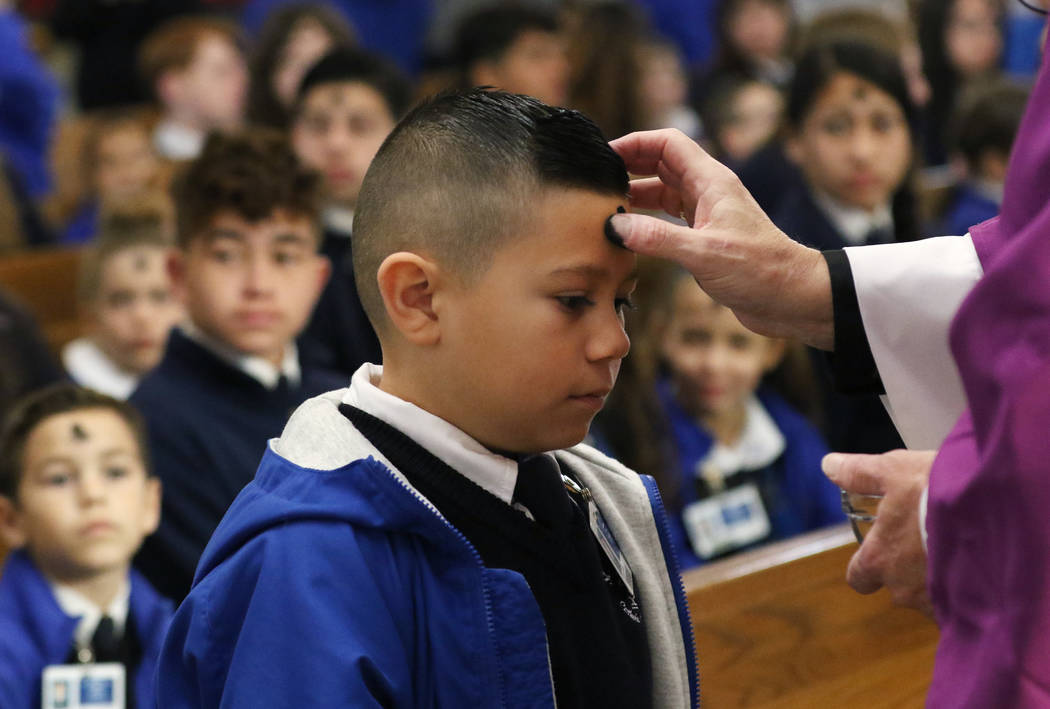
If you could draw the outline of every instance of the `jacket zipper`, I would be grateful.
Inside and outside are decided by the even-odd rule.
[[[687,669],[690,679],[690,687],[692,703],[696,707],[701,707],[699,673],[695,640],[684,587],[676,552],[671,542],[667,514],[654,479],[650,476],[642,475],[641,477],[653,508],[657,528],[666,559],[670,565],[674,580],[673,587],[688,660]]]

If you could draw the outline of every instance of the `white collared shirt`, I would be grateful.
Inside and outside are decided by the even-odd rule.
[[[716,442],[706,456],[698,464],[695,471],[698,476],[706,477],[701,471],[717,471],[723,480],[739,472],[761,469],[773,463],[784,451],[786,444],[784,436],[759,400],[753,396],[746,402],[745,423],[740,436],[736,442],[730,445]]]
[[[179,161],[192,160],[199,156],[204,144],[206,136],[204,133],[176,123],[169,119],[161,122],[155,129],[153,139],[154,147],[159,155],[167,159]]]
[[[110,605],[103,609],[79,592],[67,586],[49,582],[54,597],[60,608],[67,616],[79,619],[74,632],[74,642],[78,648],[90,647],[92,637],[103,616],[109,616],[113,621],[115,634],[119,637],[123,635],[129,609],[130,591],[130,584],[126,578]]]
[[[265,358],[242,353],[203,332],[189,320],[177,326],[187,337],[214,354],[221,359],[254,379],[267,389],[273,391],[278,385],[283,375],[291,386],[298,386],[301,380],[301,368],[299,363],[296,345],[292,342],[287,345],[280,367],[275,366]]]
[[[322,220],[323,225],[329,232],[341,237],[349,238],[352,234],[355,211],[351,209],[344,207],[332,205],[328,207],[323,211]]]
[[[89,388],[121,400],[126,400],[138,385],[139,377],[120,369],[90,338],[79,338],[65,345],[61,354],[62,364],[71,377],[78,385]]]
[[[850,245],[856,246],[864,244],[869,234],[876,229],[888,230],[892,235],[894,227],[893,217],[889,205],[882,205],[871,211],[845,205],[823,193],[815,191],[813,196],[816,203],[836,229]]]
[[[516,461],[490,451],[468,435],[443,419],[378,388],[382,375],[382,366],[365,363],[354,373],[350,386],[342,400],[346,404],[356,407],[398,429],[455,470],[507,504],[512,504],[518,469]]]

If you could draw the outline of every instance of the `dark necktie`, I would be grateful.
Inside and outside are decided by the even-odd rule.
[[[95,663],[118,662],[122,661],[120,640],[115,631],[114,621],[108,616],[102,616],[91,639],[91,648]]]
[[[514,500],[525,506],[539,524],[550,529],[562,529],[572,520],[573,508],[556,462],[551,456],[540,454],[522,459],[519,463]]]

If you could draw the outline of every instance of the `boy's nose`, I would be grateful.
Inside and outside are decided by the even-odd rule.
[[[613,311],[610,315],[603,317],[602,322],[595,334],[591,339],[588,353],[590,361],[599,361],[611,359],[617,360],[622,359],[628,354],[630,347],[630,341],[619,315]]]
[[[80,476],[78,482],[78,489],[81,506],[88,506],[104,499],[104,483],[101,473],[89,471]]]
[[[248,261],[244,281],[245,290],[248,294],[255,295],[271,293],[276,276],[273,266],[265,256],[255,256]]]

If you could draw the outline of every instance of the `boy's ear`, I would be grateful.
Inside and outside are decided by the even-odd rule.
[[[154,85],[154,90],[158,100],[165,108],[178,102],[182,92],[183,78],[183,72],[177,71],[169,70],[157,78]]]
[[[22,525],[21,515],[14,501],[8,497],[0,495],[0,543],[8,549],[18,549],[25,545],[26,541],[25,535]]]
[[[377,272],[377,282],[388,318],[401,335],[414,344],[424,346],[437,344],[440,340],[440,327],[436,311],[433,306],[433,297],[439,281],[440,270],[435,263],[417,254],[409,252],[398,252],[385,257]]]
[[[769,338],[767,351],[764,363],[764,372],[768,373],[777,367],[781,362],[786,354],[787,346],[787,340],[780,338]]]

